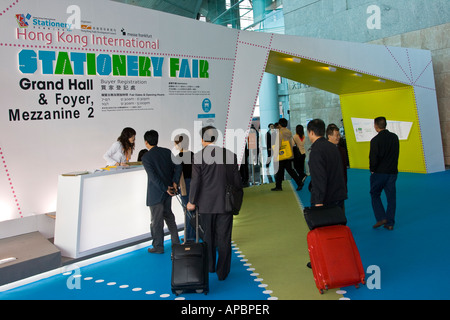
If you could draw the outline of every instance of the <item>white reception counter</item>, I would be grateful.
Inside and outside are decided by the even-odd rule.
[[[146,205],[147,177],[145,169],[141,166],[111,171],[105,171],[88,174],[69,176],[59,175],[54,244],[61,250],[62,257],[77,258],[93,254],[147,238],[151,237],[150,230],[150,210]],[[173,198],[172,207],[178,226],[182,226],[184,222],[184,214],[182,208],[177,199]]]

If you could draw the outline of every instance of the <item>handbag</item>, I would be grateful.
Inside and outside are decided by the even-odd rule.
[[[227,184],[225,188],[225,210],[227,213],[231,213],[234,215],[238,215],[242,205],[243,199],[243,190],[241,189],[236,188],[232,185],[231,184]]]
[[[278,161],[281,161],[286,160],[291,158],[292,156],[293,155],[291,146],[289,141],[283,139],[281,142],[278,153]]]
[[[224,164],[226,172],[225,198],[225,212],[230,213],[234,215],[238,215],[242,205],[243,199],[243,189],[234,186],[233,181],[232,172],[229,167],[226,163],[226,152],[224,149]]]
[[[310,230],[312,230],[321,227],[336,225],[347,225],[347,220],[345,214],[341,207],[335,205],[331,206],[324,206],[304,207],[304,216],[307,224]]]

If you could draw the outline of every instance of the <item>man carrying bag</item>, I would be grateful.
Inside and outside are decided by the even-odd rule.
[[[233,188],[237,191],[242,190],[242,183],[238,168],[236,155],[229,150],[213,145],[218,136],[217,129],[211,126],[207,126],[201,130],[202,142],[203,149],[194,156],[194,163],[192,167],[192,173],[189,202],[186,209],[193,211],[198,207],[201,219],[201,224],[205,232],[204,241],[208,244],[209,260],[209,272],[216,272],[218,276],[219,280],[225,280],[230,271],[232,253],[231,246],[231,237],[233,220],[233,216],[239,209],[236,202],[233,210],[230,202],[226,206],[226,190]],[[231,200],[231,194],[237,194],[231,191],[227,200]],[[216,266],[216,251],[218,251],[218,258]],[[222,163],[225,157],[226,164]]]

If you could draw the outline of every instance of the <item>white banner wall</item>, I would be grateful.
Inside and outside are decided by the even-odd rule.
[[[160,133],[160,145],[171,148],[173,135],[179,131],[191,134],[191,148],[197,150],[201,147],[198,133],[202,125],[194,121],[216,125],[223,133],[225,127],[236,45],[237,31],[155,11],[108,1],[1,1],[0,30],[0,84],[2,99],[0,110],[0,155],[2,167],[0,171],[0,221],[22,217],[35,213],[55,212],[58,175],[67,172],[85,170],[91,171],[106,166],[102,156],[120,134],[124,127],[132,127],[137,131],[136,148],[131,160],[136,161],[139,150],[144,148],[143,136],[146,130],[155,129]],[[247,129],[253,106],[249,105],[239,111]]]

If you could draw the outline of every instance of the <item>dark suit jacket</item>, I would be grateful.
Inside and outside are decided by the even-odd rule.
[[[341,157],[339,152],[335,145],[328,141],[323,136],[312,143],[309,162],[311,181],[310,187],[311,193],[311,204],[329,204],[337,201],[341,201],[347,199],[347,193]]]
[[[147,193],[147,206],[152,206],[162,202],[170,196],[167,192],[168,187],[173,185],[174,182],[178,184],[180,179],[182,169],[181,165],[174,164],[172,160],[172,153],[169,149],[155,146],[146,153],[142,158],[142,162],[148,176]]]
[[[370,151],[369,155],[370,165],[370,171],[375,173],[396,174],[398,173],[399,145],[399,141],[398,137],[395,133],[391,133],[386,129],[381,131],[371,140],[370,145]]]
[[[225,214],[225,186],[227,182],[226,175],[226,168],[223,159],[223,150],[226,150],[226,165],[232,173],[233,180],[231,183],[238,188],[242,188],[242,183],[240,174],[238,168],[236,155],[232,152],[226,149],[214,145],[210,145],[194,155],[194,163],[192,167],[192,176],[190,186],[190,193],[189,202],[198,206],[199,214]]]

